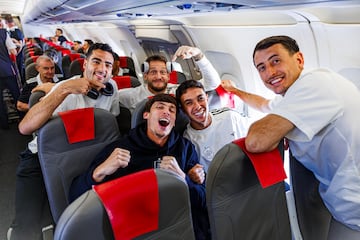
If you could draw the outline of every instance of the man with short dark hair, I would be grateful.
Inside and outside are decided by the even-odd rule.
[[[61,112],[80,108],[93,107],[101,108],[109,111],[116,116],[119,114],[118,92],[116,84],[111,78],[112,73],[113,55],[112,49],[109,45],[101,43],[96,43],[89,49],[88,54],[84,62],[84,69],[83,76],[75,76],[74,78],[62,81],[53,86],[48,94],[39,102],[29,109],[25,116],[19,124],[19,131],[23,134],[31,134],[40,128],[51,118]],[[42,233],[42,228],[52,223],[52,218],[47,217],[45,224],[42,220],[43,214],[46,214],[49,209],[48,201],[45,187],[37,152],[37,142],[35,138],[28,146],[26,150],[20,154],[20,162],[17,169],[16,184],[15,209],[15,218],[9,230],[10,239],[39,239]],[[47,89],[46,84],[42,84],[36,88]],[[112,89],[112,91],[103,92],[104,88]]]

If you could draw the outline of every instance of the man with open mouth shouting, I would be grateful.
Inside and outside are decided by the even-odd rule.
[[[158,166],[162,169],[171,171],[178,175],[185,180],[189,188],[191,203],[193,221],[196,239],[209,239],[210,234],[206,206],[205,193],[204,172],[197,172],[198,176],[189,177],[188,173],[199,161],[194,145],[189,141],[173,130],[175,123],[177,111],[177,103],[175,97],[167,94],[158,94],[148,100],[142,117],[147,121],[130,130],[129,135],[114,142],[103,149],[94,160],[89,168],[86,172],[74,179],[70,191],[70,199],[73,200],[89,189],[94,185],[143,170],[153,168],[154,161],[160,158],[161,162]],[[203,179],[199,183],[198,179]]]

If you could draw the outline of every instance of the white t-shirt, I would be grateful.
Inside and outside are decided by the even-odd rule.
[[[325,204],[335,219],[353,229],[360,230],[360,114],[360,93],[354,84],[332,71],[325,69],[318,69],[310,71],[303,72],[299,78],[288,90],[281,101],[280,100],[271,112],[291,121],[296,127],[286,136],[289,140],[290,148],[294,157],[315,174],[320,183],[319,191]]]
[[[119,115],[120,111],[118,99],[118,91],[117,86],[114,80],[110,79],[109,81],[112,85],[114,89],[114,94],[111,96],[105,96],[101,94],[99,96],[96,100],[82,94],[69,94],[59,106],[55,110],[52,115],[53,117],[57,116],[59,112],[62,112],[75,109],[86,108],[90,107],[99,108],[110,111],[115,116]],[[37,137],[35,136],[34,138],[28,145],[29,150],[33,153],[37,153],[38,149],[37,148]],[[62,81],[56,84],[51,90],[45,97],[55,90],[60,85],[67,81],[72,81],[72,79],[80,77],[81,76],[75,76],[70,79]]]
[[[248,118],[241,116],[237,111],[226,108],[211,111],[210,114],[212,121],[210,125],[207,128],[200,130],[193,129],[189,123],[187,126],[187,128],[184,132],[184,137],[190,140],[194,144],[199,157],[199,162],[203,165],[206,172],[213,158],[218,151],[225,145],[239,138],[246,136],[247,134],[249,123]]]
[[[110,79],[109,81],[112,85],[114,89],[114,94],[111,96],[104,96],[101,93],[97,99],[93,99],[85,95],[81,94],[72,94],[68,95],[60,105],[54,110],[53,116],[56,116],[58,112],[61,112],[75,109],[91,107],[104,109],[109,111],[115,116],[119,115],[120,111],[118,99],[118,91],[117,86],[114,80]],[[50,92],[54,91],[57,87],[64,83],[64,82],[71,81],[75,78],[81,77],[79,76],[74,76],[72,79],[66,80],[60,82],[54,86]]]
[[[142,101],[150,96],[155,95],[149,91],[146,84],[144,84],[135,88],[119,89],[119,101],[121,105],[127,108],[132,112],[133,112],[137,105]],[[201,81],[204,87],[205,91],[215,90],[219,85],[221,81],[219,76],[217,72],[213,67],[207,58],[204,56],[203,58],[196,62],[200,69],[203,75],[203,79]],[[165,93],[170,94],[175,94],[177,88],[179,84],[174,84],[168,83]]]

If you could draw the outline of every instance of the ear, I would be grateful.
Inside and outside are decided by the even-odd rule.
[[[302,52],[297,52],[296,55],[297,53],[296,58],[298,63],[302,68],[304,64],[304,58]]]
[[[143,115],[143,119],[147,120],[149,117],[149,112],[144,112]]]

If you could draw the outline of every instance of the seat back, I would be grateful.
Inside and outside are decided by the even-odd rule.
[[[138,104],[134,110],[131,117],[131,128],[133,128],[142,123],[146,121],[143,118],[143,114],[145,107],[145,105],[148,99],[145,99]],[[186,128],[187,124],[189,123],[189,119],[185,113],[180,109],[177,114],[176,118],[175,125],[174,129],[181,134],[183,133]]]
[[[223,108],[224,107],[228,107],[234,109],[235,107],[234,98],[234,94],[226,91],[225,90],[220,84],[216,89],[209,91],[205,92],[208,94],[208,102],[209,108],[210,110],[215,109]]]
[[[176,84],[180,84],[185,81],[186,81],[186,77],[184,73],[177,71],[172,71],[170,74],[170,76],[169,83]]]
[[[206,182],[206,196],[210,223],[213,240],[221,239],[232,240],[242,239],[263,240],[261,239],[287,240],[291,239],[291,233],[286,200],[284,182],[280,182],[271,186],[264,188],[261,186],[253,166],[249,158],[237,144],[229,143],[219,150],[214,157],[209,167]]]
[[[40,101],[40,97],[41,98],[45,96],[45,92],[43,91],[33,91],[35,92],[31,93],[29,100],[29,108],[30,108]]]
[[[113,76],[112,79],[116,82],[118,89],[131,88],[133,88],[141,85],[141,82],[136,78],[132,76]]]
[[[310,240],[323,240],[328,239],[328,234],[330,226],[331,215],[325,206],[318,191],[319,181],[315,177],[313,173],[307,169],[290,154],[290,161],[291,183],[294,196],[298,223],[303,239]]]
[[[25,71],[25,80],[27,80],[31,78],[36,77],[38,75],[38,71],[36,69],[36,63],[34,62],[26,66]],[[63,74],[61,69],[56,63],[55,66],[55,74],[59,79],[63,79]]]
[[[83,66],[84,62],[85,59],[83,58],[77,58],[79,59],[74,59],[71,63],[69,69],[70,73],[70,77],[77,75],[81,75],[82,74],[84,70]]]
[[[81,58],[85,58],[85,56],[84,54],[76,53],[69,53],[71,54],[64,55],[62,59],[62,67],[64,75],[65,80],[66,79],[71,77],[70,70],[70,66],[71,62],[75,60],[76,59]]]
[[[162,239],[166,240],[177,239],[194,239],[194,234],[192,225],[189,194],[187,184],[174,174],[158,169],[155,170],[159,196],[158,229],[133,238],[138,240],[143,239]],[[93,190],[89,190],[82,195],[76,200],[65,210],[58,223],[55,233],[55,240],[65,239],[70,240],[84,239],[93,240],[114,239],[114,235],[111,226],[110,222],[105,209],[97,194]],[[128,176],[122,177],[122,181],[113,181],[105,184],[125,184],[124,178],[132,177],[134,181],[139,181],[144,175],[136,173]],[[150,200],[143,197],[146,189],[138,184],[136,190],[137,197],[142,198],[145,202]],[[113,191],[114,188],[123,188],[121,186],[110,186],[108,191]],[[125,229],[131,224],[125,224],[120,227]],[[127,208],[138,207],[139,206],[123,206],[123,209]],[[112,216],[114,219],[118,216]],[[153,170],[144,170],[147,171],[155,171]]]
[[[127,56],[120,56],[119,58],[120,64],[119,62],[119,67],[122,69],[123,73],[122,75],[127,76],[132,76],[136,78],[138,78],[136,73],[135,66],[134,62],[132,58]]]
[[[73,178],[86,171],[94,157],[99,152],[107,145],[119,137],[119,132],[115,116],[103,109],[94,109],[94,116],[95,138],[92,140],[78,142],[71,144],[69,143],[63,122],[60,117],[55,117],[45,124],[38,132],[38,153],[50,205],[51,211],[56,224],[61,214],[69,204],[68,195]],[[88,121],[91,119],[83,119],[83,121]]]

